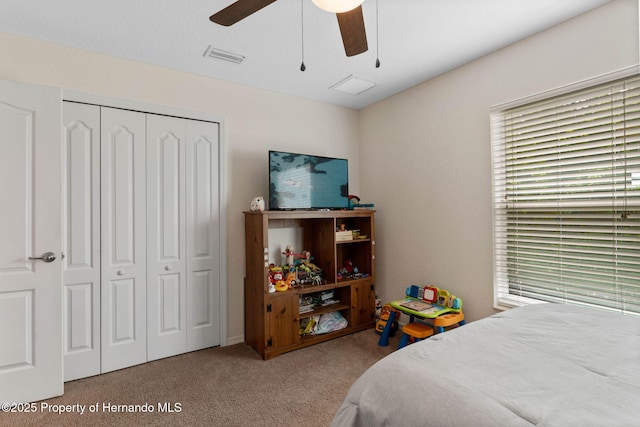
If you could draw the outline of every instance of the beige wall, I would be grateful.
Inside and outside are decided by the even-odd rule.
[[[476,319],[493,313],[489,110],[491,106],[639,63],[637,0],[619,0],[360,111],[335,106],[56,45],[0,33],[0,79],[62,87],[69,90],[224,116],[226,149],[228,276],[228,336],[231,343],[240,341],[244,332],[243,303],[244,252],[242,211],[247,209],[251,198],[268,192],[266,154],[269,148],[349,158],[351,191],[377,206],[377,291],[384,301],[400,297],[409,283],[434,284],[462,296],[468,319]]]
[[[462,298],[467,318],[472,320],[493,314],[492,227],[492,207],[489,112],[492,106],[638,64],[638,0],[617,0],[598,9],[508,47],[362,110],[360,116],[361,160],[361,197],[374,201],[379,212],[376,226],[378,293],[384,301],[400,298],[408,284],[430,284],[449,290]]]
[[[357,192],[359,172],[358,111],[170,70],[6,34],[0,32],[0,79],[60,87],[64,89],[121,99],[208,113],[224,117],[226,150],[228,275],[227,292],[228,298],[227,335],[231,343],[243,340],[244,328],[243,304],[244,252],[244,232],[242,211],[248,210],[250,200],[257,195],[268,196],[267,151],[273,149],[348,158],[350,166],[351,188]]]

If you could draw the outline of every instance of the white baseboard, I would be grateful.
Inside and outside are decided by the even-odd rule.
[[[228,346],[243,343],[245,342],[243,334],[238,336],[232,337],[228,337],[226,346]]]

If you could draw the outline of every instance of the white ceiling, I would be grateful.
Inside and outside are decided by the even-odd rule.
[[[365,0],[362,6],[370,51],[350,58],[345,55],[335,15],[320,10],[309,0],[279,0],[231,27],[223,27],[209,21],[209,16],[230,4],[234,0],[0,0],[0,31],[47,41],[274,91],[359,109],[547,28],[606,3],[611,0],[376,0]],[[376,82],[376,86],[357,95],[346,94],[329,88],[349,76]],[[246,60],[240,65],[209,58],[205,54],[209,46],[246,56]],[[304,9],[304,60],[306,71],[300,72],[302,53],[301,9]],[[380,68],[375,67],[377,55],[382,63]],[[379,12],[376,29],[376,5]]]

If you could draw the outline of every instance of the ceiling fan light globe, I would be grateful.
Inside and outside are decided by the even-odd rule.
[[[350,11],[354,9],[362,4],[364,0],[312,0],[315,5],[321,9],[328,12],[333,13],[342,13]]]

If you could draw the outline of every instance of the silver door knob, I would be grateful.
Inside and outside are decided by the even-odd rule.
[[[55,254],[51,252],[46,252],[40,257],[29,257],[29,260],[42,260],[47,263],[53,262],[56,258]]]

